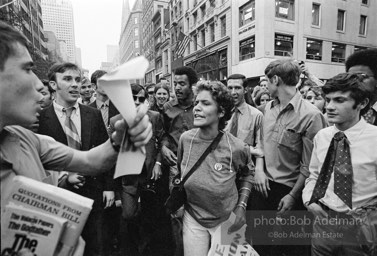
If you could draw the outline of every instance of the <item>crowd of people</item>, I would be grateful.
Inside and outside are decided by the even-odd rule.
[[[137,112],[136,123],[129,128],[97,80],[107,73],[102,70],[94,71],[90,78],[83,76],[79,67],[72,63],[57,63],[50,67],[46,80],[40,81],[33,72],[33,63],[27,48],[26,40],[21,33],[1,21],[0,26],[0,89],[1,209],[3,209],[15,175],[22,175],[64,188],[94,200],[93,208],[82,233],[83,241],[76,247],[84,250],[82,255],[168,255],[203,256],[208,254],[215,231],[234,212],[235,222],[226,232],[232,233],[247,224],[246,239],[260,255],[377,255],[377,49],[362,50],[354,53],[346,60],[345,73],[336,74],[325,82],[310,73],[304,62],[288,59],[274,60],[266,67],[264,75],[255,87],[247,88],[246,77],[241,74],[231,74],[225,82],[199,80],[195,69],[185,66],[175,69],[172,89],[166,80],[144,86],[136,83],[130,85]],[[136,147],[146,146],[146,157],[141,174],[124,176],[113,180],[114,166],[124,132],[128,133]],[[173,214],[167,214],[164,205],[177,178],[182,179],[189,173],[189,177],[184,184],[187,200],[183,207]],[[278,225],[298,215],[305,219],[307,215],[316,220],[305,226],[301,224]],[[305,232],[306,243],[296,237],[280,240],[291,234]],[[266,216],[270,217],[275,224],[255,225]],[[328,220],[343,220],[335,223]]]

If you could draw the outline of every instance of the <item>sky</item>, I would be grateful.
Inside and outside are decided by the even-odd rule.
[[[120,36],[122,9],[122,4],[123,0],[71,0],[73,5],[75,37],[76,47],[81,48],[82,67],[89,70],[89,74],[100,68],[101,62],[107,61],[107,45],[118,45]],[[131,8],[133,5],[135,0],[129,0]]]

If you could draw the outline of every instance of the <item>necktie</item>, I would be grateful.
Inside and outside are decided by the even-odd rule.
[[[233,116],[232,123],[231,121],[230,133],[236,137],[237,137],[238,123],[239,112],[238,108],[235,108]]]
[[[337,132],[334,136],[331,142],[322,167],[313,191],[309,204],[316,202],[320,199],[324,197],[326,191],[329,183],[332,172],[334,171],[334,192],[348,207],[352,209],[352,192],[353,174],[353,170],[351,160],[349,144],[347,139],[343,132]]]
[[[103,103],[101,106],[100,110],[102,115],[103,120],[106,127],[108,126],[108,107],[106,103]]]
[[[367,123],[368,122],[369,124],[373,124],[375,120],[373,119],[375,119],[374,115],[374,111],[371,107],[364,116],[363,116]]]
[[[68,145],[70,147],[76,149],[81,149],[81,143],[79,135],[77,130],[71,118],[72,113],[75,108],[76,107],[73,107],[69,108],[63,108],[63,112],[66,113],[65,126],[65,131],[67,139]]]

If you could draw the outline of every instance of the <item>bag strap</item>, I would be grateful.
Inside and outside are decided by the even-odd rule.
[[[195,164],[189,171],[182,180],[180,184],[182,186],[186,181],[194,172],[200,165],[210,152],[214,150],[218,145],[224,133],[225,132],[219,131],[219,133],[216,137],[208,147]],[[179,169],[180,171],[180,167],[179,165]]]

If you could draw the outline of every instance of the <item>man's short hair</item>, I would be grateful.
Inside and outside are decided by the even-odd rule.
[[[370,68],[370,69],[373,73],[374,78],[377,79],[377,49],[371,48],[372,49],[361,50],[354,53],[348,57],[345,64],[346,66],[346,71],[348,72],[351,67],[359,65],[366,66]]]
[[[296,86],[299,81],[301,72],[301,70],[299,66],[295,61],[291,60],[276,60],[272,62],[266,67],[264,74],[270,79],[275,75],[277,75],[283,82],[285,84],[289,86]]]
[[[245,83],[246,77],[244,75],[240,74],[233,74],[229,76],[227,80],[227,81],[232,80],[236,80],[240,79],[242,82],[242,86],[245,87]]]
[[[174,75],[186,75],[188,78],[189,83],[190,87],[198,81],[198,77],[196,71],[192,68],[187,66],[183,66],[178,68],[174,71]]]
[[[96,86],[97,84],[97,80],[107,73],[105,70],[96,70],[91,76],[91,83],[95,85]]]
[[[56,83],[56,73],[63,73],[67,71],[68,70],[72,70],[79,71],[81,77],[81,71],[79,67],[76,64],[68,62],[63,62],[65,63],[57,63],[51,66],[47,74],[49,81],[55,81]]]
[[[0,70],[4,69],[5,62],[7,61],[9,57],[14,56],[16,53],[15,44],[19,43],[27,48],[28,48],[26,39],[20,32],[16,30],[8,24],[2,21],[0,21]]]
[[[145,96],[146,94],[146,92],[144,88],[140,84],[132,83],[131,86],[131,90],[133,95],[137,95],[140,91],[143,91]]]
[[[50,85],[48,80],[44,79],[43,78],[42,82],[45,87],[47,87],[50,94],[53,94],[55,91]]]
[[[329,79],[322,88],[324,94],[328,94],[337,91],[346,92],[350,91],[350,95],[355,101],[354,108],[361,103],[367,98],[369,99],[368,105],[359,112],[363,115],[369,110],[369,106],[371,98],[370,98],[370,94],[366,88],[366,86],[363,82],[365,75],[363,74],[341,73]]]

